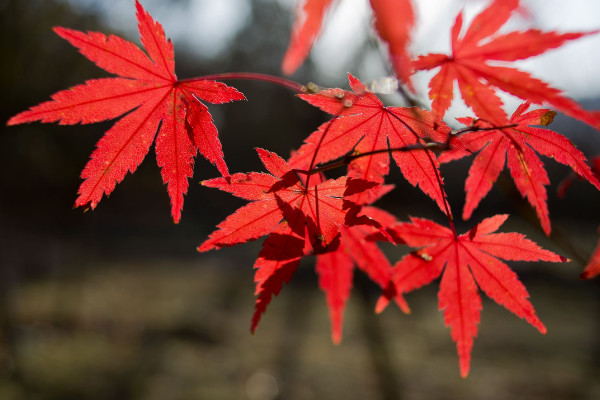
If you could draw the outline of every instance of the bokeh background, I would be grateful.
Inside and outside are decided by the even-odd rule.
[[[195,249],[218,223],[244,202],[224,193],[201,187],[198,182],[218,175],[214,167],[199,157],[180,224],[172,224],[168,197],[151,150],[143,164],[91,213],[71,208],[80,182],[79,174],[99,138],[112,122],[86,126],[28,125],[0,129],[0,399],[251,399],[600,399],[600,289],[597,282],[577,279],[598,238],[600,193],[586,183],[577,181],[562,201],[554,192],[569,170],[549,160],[547,164],[552,183],[548,190],[554,235],[545,238],[533,214],[505,173],[470,221],[456,221],[461,232],[477,221],[500,212],[512,214],[502,230],[523,232],[545,247],[573,259],[569,264],[511,263],[530,291],[533,303],[550,333],[545,336],[485,298],[479,337],[474,345],[471,376],[459,378],[456,351],[437,305],[437,283],[406,296],[413,311],[408,317],[392,307],[377,317],[372,311],[379,291],[359,273],[346,315],[344,341],[336,347],[331,343],[324,295],[318,290],[313,258],[304,261],[291,284],[272,302],[255,335],[248,333],[253,307],[253,262],[260,249],[260,241],[201,255]],[[52,32],[52,26],[116,33],[138,43],[133,0],[0,0],[0,121],[46,99],[56,91],[105,74]],[[175,42],[177,74],[183,78],[223,72],[240,71],[279,74],[279,64],[288,42],[295,0],[147,0],[142,2]],[[227,82],[246,94],[249,101],[209,107],[218,128],[231,172],[261,170],[254,148],[263,147],[285,156],[327,117],[285,89],[260,82]],[[372,35],[368,3],[364,0],[343,0],[330,16],[328,26],[311,57],[292,78],[300,82],[346,87],[346,71],[368,82],[389,74],[384,52]],[[579,99],[587,109],[600,109],[599,34],[519,65]],[[523,1],[524,8],[507,28],[538,27],[547,30],[591,30],[600,28],[600,10],[595,1]],[[449,29],[459,8],[473,15],[486,1],[416,0],[421,24],[412,43],[416,54],[447,50]],[[445,222],[433,203],[405,182],[394,166],[390,178],[397,188],[378,203],[404,220],[411,214]],[[569,137],[590,157],[600,153],[600,133],[560,114],[551,128]],[[463,184],[470,160],[442,167],[451,203],[457,215],[464,200]],[[405,248],[382,245],[393,262],[405,252]],[[457,102],[452,116],[467,112]],[[401,105],[398,96],[389,96],[388,104]],[[515,101],[507,97],[507,108],[514,108]],[[423,90],[426,76],[416,83]]]

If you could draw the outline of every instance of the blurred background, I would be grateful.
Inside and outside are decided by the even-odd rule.
[[[1,128],[0,143],[0,335],[0,399],[347,399],[600,399],[600,292],[597,281],[580,281],[578,277],[597,242],[600,194],[587,183],[577,181],[562,201],[554,191],[569,169],[551,161],[546,163],[552,183],[548,190],[554,235],[545,238],[531,210],[505,173],[469,222],[457,221],[461,233],[483,218],[500,213],[512,214],[502,230],[523,232],[539,244],[574,260],[569,264],[511,263],[531,293],[532,302],[549,331],[546,337],[493,302],[485,298],[479,337],[475,342],[470,376],[465,380],[459,377],[456,349],[437,309],[437,282],[406,297],[413,311],[408,317],[392,307],[376,317],[373,310],[379,291],[358,272],[355,277],[355,286],[346,315],[344,339],[338,347],[331,343],[327,309],[314,272],[314,259],[306,258],[293,280],[271,304],[255,335],[248,333],[254,302],[253,263],[260,249],[260,241],[199,255],[195,249],[220,221],[244,203],[230,195],[202,187],[197,182],[219,175],[214,167],[198,157],[180,224],[171,223],[169,200],[152,152],[133,175],[129,175],[92,213],[72,208],[83,167],[98,140],[113,123],[67,126],[34,124]],[[53,93],[92,78],[108,76],[51,31],[53,25],[117,34],[139,44],[133,0],[0,0],[0,49],[1,121],[48,98]],[[180,78],[235,71],[278,74],[293,19],[295,0],[144,0],[144,7],[162,24],[175,45],[177,73]],[[253,148],[262,147],[286,156],[327,117],[283,88],[259,82],[227,82],[244,92],[249,101],[208,107],[218,127],[228,166],[233,173],[263,169]],[[372,34],[367,0],[343,0],[329,17],[327,27],[309,59],[292,78],[303,83],[345,87],[347,71],[367,82],[390,74],[385,55]],[[565,91],[589,109],[600,109],[599,34],[519,65]],[[524,9],[506,28],[537,27],[546,30],[599,30],[600,8],[594,0],[564,1],[523,1]],[[416,0],[420,24],[413,41],[414,54],[447,51],[449,26],[462,6],[470,17],[488,2]],[[433,203],[405,182],[394,166],[390,178],[397,188],[377,204],[405,220],[411,215],[445,221]],[[600,132],[559,114],[551,128],[569,137],[589,158],[600,153]],[[464,201],[463,186],[471,159],[442,167],[454,213],[459,215]],[[405,252],[405,248],[382,245],[393,263]],[[466,114],[464,106],[456,102],[451,117]],[[398,96],[385,97],[389,105],[402,105]],[[416,84],[424,94],[426,74]],[[506,98],[507,108],[514,109],[515,99]]]

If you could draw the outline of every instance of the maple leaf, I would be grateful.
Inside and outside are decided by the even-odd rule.
[[[316,269],[319,279],[320,288],[325,292],[330,316],[333,342],[337,344],[341,341],[344,310],[351,291],[354,265],[367,274],[371,280],[379,285],[385,293],[377,306],[377,311],[386,306],[390,299],[394,299],[401,309],[406,313],[410,311],[403,297],[397,292],[392,282],[392,267],[387,258],[374,241],[368,239],[369,235],[377,234],[380,230],[372,226],[360,225],[350,227],[342,226],[340,230],[340,244],[337,250],[317,255]],[[363,207],[361,213],[380,223],[382,227],[390,227],[398,222],[393,216],[378,208],[370,206]]]
[[[332,251],[339,245],[340,230],[345,226],[351,226],[355,224],[374,224],[370,218],[357,215],[360,210],[359,206],[343,198],[346,194],[361,192],[374,186],[370,183],[344,177],[333,180],[322,181],[316,178],[305,184],[287,162],[275,154],[262,149],[257,149],[260,158],[270,174],[253,172],[233,174],[226,178],[217,178],[202,182],[204,186],[216,188],[251,201],[226,218],[198,249],[202,252],[257,239],[265,235],[270,235],[263,244],[263,248],[255,264],[258,300],[251,328],[254,331],[272,296],[279,293],[283,282],[289,281],[308,245],[316,253]]]
[[[410,78],[412,74],[411,57],[408,51],[408,46],[410,42],[410,35],[415,19],[414,11],[410,0],[369,0],[374,13],[374,25],[379,37],[387,44],[390,57],[396,76],[412,90],[414,91]]]
[[[354,178],[382,184],[389,171],[388,141],[390,148],[410,150],[412,146],[425,145],[427,141],[446,142],[450,129],[443,123],[436,123],[430,112],[417,108],[385,107],[379,98],[367,90],[364,84],[349,74],[350,85],[354,92],[344,91],[340,89],[323,90],[315,94],[299,95],[302,99],[335,116],[333,120],[324,124],[306,139],[304,144],[292,157],[290,162],[296,165],[320,164],[353,152],[356,156],[365,153],[370,154],[357,158],[349,164],[348,176]],[[442,210],[446,212],[438,162],[434,153],[423,148],[406,151],[395,151],[391,154],[404,176],[413,186],[417,186],[435,201]],[[372,202],[371,192],[350,198],[357,204],[366,204]]]
[[[81,175],[84,180],[79,189],[75,206],[96,206],[104,194],[109,195],[118,182],[122,181],[128,171],[133,173],[146,155],[156,136],[156,157],[171,200],[171,213],[175,223],[180,220],[184,197],[188,189],[188,180],[193,174],[194,158],[198,151],[215,166],[224,177],[229,175],[216,129],[207,108],[199,100],[216,104],[245,99],[242,93],[219,82],[201,79],[177,80],[174,70],[174,54],[172,42],[166,39],[162,26],[151,17],[136,0],[138,26],[142,42],[147,54],[134,44],[119,37],[95,32],[86,33],[59,27],[54,28],[55,32],[74,46],[85,56],[101,68],[120,77],[89,80],[82,84],[54,94],[51,101],[44,102],[11,118],[8,125],[37,121],[46,122],[58,121],[62,125],[87,124],[112,119],[131,111],[112,126],[99,141]]]
[[[282,70],[284,74],[289,75],[293,74],[306,58],[315,40],[321,29],[323,19],[327,11],[332,4],[332,0],[302,0],[298,3],[298,7],[296,13],[296,19],[292,28],[290,43],[282,61]]]
[[[547,104],[598,129],[600,125],[600,113],[585,111],[574,101],[564,96],[560,90],[551,87],[545,82],[517,69],[509,67],[490,65],[488,61],[508,62],[535,56],[562,45],[567,41],[574,40],[597,32],[559,34],[555,32],[544,32],[533,29],[522,32],[512,32],[501,35],[494,35],[499,28],[504,25],[519,4],[519,0],[495,0],[486,9],[476,16],[464,34],[459,38],[462,26],[462,12],[458,14],[451,32],[452,55],[430,54],[418,57],[413,63],[414,70],[426,70],[441,67],[429,84],[429,96],[432,101],[432,111],[437,118],[441,119],[452,102],[454,85],[456,80],[463,99],[479,118],[492,122],[505,119],[502,102],[492,87],[497,88],[520,98],[539,104]]]
[[[413,26],[415,17],[411,0],[369,0],[374,14],[374,27],[380,38],[387,44],[392,64],[398,78],[412,89],[410,78],[412,73],[411,64],[411,58],[408,52],[408,45],[410,41],[410,33]],[[292,28],[290,43],[282,61],[282,70],[284,74],[289,75],[293,74],[306,58],[311,49],[313,44],[321,30],[324,18],[333,3],[333,0],[301,0],[296,11],[296,19]]]
[[[544,335],[546,330],[528,299],[527,291],[514,272],[499,259],[510,260],[564,262],[565,258],[542,248],[519,233],[494,233],[507,219],[508,215],[496,215],[481,222],[464,235],[456,236],[452,230],[425,219],[412,218],[410,223],[401,223],[393,229],[409,246],[420,249],[408,254],[395,265],[393,279],[398,293],[406,293],[427,284],[442,275],[438,297],[440,310],[444,311],[444,323],[451,328],[451,336],[456,343],[459,360],[460,372],[463,377],[467,377],[470,366],[470,355],[482,307],[477,286],[489,297],[538,329]]]
[[[530,105],[527,101],[518,107],[509,120],[505,120],[502,124],[505,128],[495,130],[468,132],[460,136],[459,140],[466,150],[452,150],[439,156],[440,162],[446,162],[479,151],[470,168],[468,177],[465,183],[466,199],[462,218],[468,219],[478,204],[487,194],[503,169],[506,160],[512,177],[519,191],[530,203],[536,211],[546,234],[550,234],[551,229],[547,201],[547,194],[544,186],[549,184],[549,179],[542,162],[535,153],[535,151],[560,163],[570,166],[574,172],[600,189],[600,182],[586,162],[585,156],[565,137],[547,129],[530,126],[534,125],[547,125],[552,122],[555,112],[544,109],[539,109],[526,112]],[[465,118],[460,121],[471,126],[489,129],[494,126],[482,121]]]
[[[300,260],[305,254],[304,250],[306,242],[303,235],[299,235],[295,233],[293,228],[285,220],[278,224],[263,243],[263,247],[254,265],[256,271],[254,279],[256,286],[255,294],[257,298],[255,305],[255,310],[252,317],[250,331],[254,333],[259,323],[261,318],[273,296],[277,296],[283,287],[283,283],[289,283],[299,264]]]

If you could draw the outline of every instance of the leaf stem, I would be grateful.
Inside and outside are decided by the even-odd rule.
[[[416,150],[432,150],[445,151],[450,149],[449,141],[445,142],[435,142],[417,143],[396,148],[379,149],[358,154],[350,154],[345,156],[340,160],[324,164],[319,167],[311,168],[307,171],[301,170],[297,170],[297,172],[309,175],[345,166],[354,160],[362,157],[384,153],[393,152],[406,152]],[[516,124],[506,125],[506,126],[483,128],[474,126],[463,129],[450,134],[450,137],[457,136],[470,132],[487,131],[510,128],[517,126]]]
[[[484,127],[472,126],[454,132],[449,135],[446,142],[419,142],[401,147],[395,148],[376,149],[368,152],[348,154],[340,159],[314,167],[316,156],[316,150],[308,170],[294,170],[295,172],[307,175],[307,182],[313,174],[323,172],[348,165],[353,161],[359,158],[383,153],[404,152],[419,150],[432,150],[445,151],[450,149],[450,141],[452,137],[456,137],[469,132],[487,131],[498,130],[516,127],[516,123],[503,126]],[[448,218],[449,225],[455,237],[457,237],[456,231],[453,222],[453,217],[446,192],[443,187],[442,178],[434,164],[434,170],[436,174],[436,178],[442,194],[444,210]],[[391,112],[390,116],[398,119],[414,135],[417,140],[423,140],[411,126],[407,124]],[[317,151],[321,144],[334,119],[339,116],[335,116],[324,131],[319,143]],[[427,153],[433,166],[434,161],[430,154]]]
[[[499,130],[504,129],[513,128],[518,126],[518,124],[511,124],[509,125],[501,126],[483,127],[471,126],[457,131],[451,134],[451,136],[459,136],[465,133],[471,132],[486,131]]]
[[[319,142],[314,151],[313,156],[309,165],[309,169],[307,170],[311,171],[315,170],[314,166],[316,161],[317,154],[321,146],[326,135],[333,123],[338,117],[336,114],[330,121],[329,121],[319,140]],[[309,187],[309,182],[310,178],[313,173],[307,174],[306,187]]]
[[[348,165],[353,161],[360,158],[383,153],[404,152],[419,150],[424,150],[438,148],[446,149],[447,145],[435,142],[429,142],[431,143],[416,144],[404,146],[405,147],[380,149],[362,153],[349,154],[338,160],[316,167],[305,170],[294,169],[294,172],[301,174],[307,175],[307,181],[314,174],[323,172]],[[442,179],[435,167],[436,177],[442,193],[444,202],[443,202],[446,214],[449,220],[449,224],[455,236],[457,237],[454,225],[450,207],[445,190],[443,188]],[[430,160],[433,164],[433,159]]]
[[[202,76],[200,77],[183,80],[184,81],[215,80],[250,80],[268,82],[287,88],[297,93],[304,93],[308,90],[306,86],[291,80],[277,76],[267,74],[246,72],[233,72],[229,73],[222,73]]]

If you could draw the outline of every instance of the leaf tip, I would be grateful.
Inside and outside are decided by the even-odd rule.
[[[283,74],[287,76],[289,76],[293,74],[299,67],[301,63],[297,59],[297,57],[294,57],[288,49],[288,51],[284,56],[284,57],[281,64],[281,69]]]
[[[83,213],[85,213],[94,208],[94,205],[90,206],[89,203],[81,203],[78,201],[73,205],[73,209],[77,208],[81,208]]]
[[[412,311],[408,305],[407,305],[403,307],[400,307],[402,311],[405,315],[410,315]]]
[[[210,239],[201,244],[197,247],[197,251],[201,253],[212,249],[216,247],[211,243],[210,244]]]
[[[387,307],[389,303],[389,299],[384,295],[382,295],[378,300],[375,307],[375,313],[377,314],[381,314]]]
[[[174,207],[171,214],[173,221],[174,224],[179,224],[181,218],[183,205],[182,204],[177,208]]]
[[[470,356],[469,356],[464,359],[461,357],[459,364],[460,374],[461,378],[465,379],[468,377],[470,370]]]
[[[335,346],[339,346],[341,344],[342,338],[341,332],[337,332],[332,334],[332,342]]]

